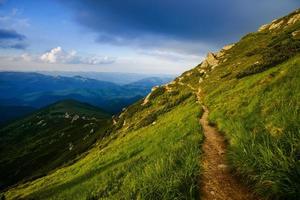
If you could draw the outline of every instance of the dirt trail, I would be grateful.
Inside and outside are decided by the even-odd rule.
[[[241,185],[237,179],[231,174],[226,163],[225,155],[226,151],[226,147],[224,137],[213,127],[209,125],[208,120],[208,110],[204,106],[204,113],[200,120],[200,122],[203,128],[205,136],[206,137],[203,145],[203,149],[204,153],[202,162],[203,164],[203,175],[201,181],[201,199],[204,200],[255,200],[259,199],[252,194],[246,187]]]

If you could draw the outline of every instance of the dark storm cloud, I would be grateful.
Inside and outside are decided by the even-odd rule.
[[[236,39],[245,33],[256,30],[258,26],[271,20],[276,17],[287,14],[300,6],[300,0],[200,0],[101,0],[78,0],[72,1],[60,0],[73,11],[77,22],[98,34],[97,42],[104,42],[116,44],[129,44],[132,42],[141,43],[146,38],[155,43],[156,38],[172,39],[181,41],[204,42],[218,44],[224,44]]]
[[[27,45],[25,42],[26,37],[23,35],[19,33],[14,30],[2,29],[0,29],[0,48],[9,48],[20,49],[24,49],[28,46]]]
[[[25,36],[21,34],[20,34],[13,30],[1,29],[0,30],[0,40],[7,39],[13,39],[20,40],[20,41],[25,39]]]

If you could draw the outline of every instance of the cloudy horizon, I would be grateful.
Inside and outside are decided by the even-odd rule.
[[[128,0],[122,2],[115,0],[106,1],[78,0],[69,1],[65,0],[42,1],[0,0],[0,71],[89,71],[112,72],[150,73],[177,74],[189,69],[200,63],[208,51],[215,51],[225,45],[236,41],[246,33],[256,31],[259,26],[291,12],[300,7],[300,2],[296,0],[254,0],[250,1],[230,0],[225,2],[221,0],[198,0],[178,1],[166,0],[162,1],[156,0],[149,1],[145,0]]]

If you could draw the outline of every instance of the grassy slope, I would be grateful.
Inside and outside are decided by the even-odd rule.
[[[34,178],[45,175],[51,170],[73,159],[78,155],[87,150],[101,135],[105,134],[105,130],[111,125],[111,116],[93,106],[69,100],[50,105],[46,108],[33,113],[24,119],[18,120],[0,129],[0,171],[6,173],[1,173],[0,177],[1,187],[5,187],[15,183],[24,179]],[[75,115],[81,116],[79,119],[72,121]],[[68,113],[70,117],[66,118],[64,113]]]
[[[99,198],[116,199],[130,199],[134,198],[151,199],[191,199],[196,197],[198,189],[197,182],[199,171],[200,144],[202,140],[202,136],[198,119],[201,110],[190,91],[178,85],[176,91],[168,92],[162,88],[152,93],[150,100],[147,105],[141,106],[141,101],[131,106],[117,118],[114,133],[100,142],[82,159],[70,166],[62,168],[49,175],[23,185],[14,188],[5,193],[8,199],[21,197],[43,199],[95,199]],[[149,113],[159,113],[156,115],[149,115]]]
[[[213,71],[209,73],[209,78],[205,79],[201,85],[203,89],[205,103],[211,111],[210,120],[218,126],[220,130],[224,132],[229,141],[229,152],[228,159],[232,167],[252,185],[257,193],[272,199],[297,199],[300,195],[300,91],[300,53],[299,37],[292,37],[292,33],[300,28],[300,21],[292,25],[273,30],[249,34],[227,52],[222,63]],[[287,21],[290,16],[280,19]],[[262,65],[254,64],[258,60]]]

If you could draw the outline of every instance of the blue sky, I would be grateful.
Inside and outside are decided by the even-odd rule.
[[[180,73],[198,64],[208,51],[215,51],[225,45],[236,41],[244,34],[254,31],[261,25],[286,14],[300,7],[300,0],[184,0],[72,0],[0,0],[0,70],[37,71],[61,70],[66,71],[101,71],[147,73],[167,73],[174,74]]]

